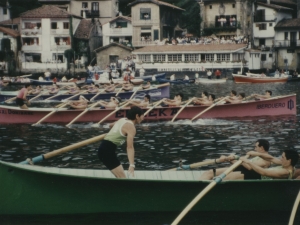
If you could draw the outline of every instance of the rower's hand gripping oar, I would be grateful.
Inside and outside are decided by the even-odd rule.
[[[47,153],[43,155],[38,156],[31,159],[28,159],[22,162],[19,163],[21,164],[33,164],[37,162],[43,161],[44,159],[48,159],[61,154],[68,152],[73,150],[99,141],[104,139],[106,135],[107,134],[104,134],[97,136],[80,142],[72,145],[67,146],[57,150]]]
[[[200,116],[209,110],[214,107],[218,104],[222,102],[226,97],[223,98],[212,105],[210,106],[206,109],[201,112],[192,118],[191,121],[192,121]]]
[[[213,181],[204,189],[192,200],[178,216],[173,222],[171,225],[177,225],[181,220],[192,208],[201,198],[205,196],[215,185],[219,183],[231,172],[236,168],[244,162],[241,160],[239,160],[236,162],[221,174],[213,179]],[[248,155],[244,157],[247,158],[250,156]]]
[[[12,97],[14,98],[11,98],[5,101],[5,103],[9,103],[15,100],[17,97]]]
[[[91,98],[90,101],[93,101],[99,94],[100,96],[100,94],[105,92],[105,90],[101,91],[99,91],[96,95]]]
[[[181,108],[176,114],[171,121],[171,122],[175,122],[174,121],[176,118],[186,106],[188,106],[194,99],[195,98],[191,98],[188,102],[187,100],[187,103],[183,106]]]
[[[77,116],[68,124],[65,126],[70,127],[72,123],[73,123],[79,118],[82,116],[91,109],[95,107],[100,103],[98,102],[95,103],[91,105],[91,106],[87,108]]]
[[[150,108],[144,113],[144,117],[145,116],[153,109],[158,105],[162,103],[163,100],[159,100],[161,101],[158,101]]]

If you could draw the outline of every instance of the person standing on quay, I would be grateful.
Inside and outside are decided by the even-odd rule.
[[[117,157],[116,153],[117,147],[122,145],[127,140],[127,154],[129,162],[129,166],[128,170],[129,174],[134,175],[134,170],[135,166],[134,161],[134,154],[135,152],[133,142],[134,144],[134,138],[136,134],[136,130],[135,125],[140,123],[144,120],[143,110],[137,106],[133,106],[127,113],[127,118],[122,118],[110,125],[111,129],[101,143],[98,150],[98,157],[109,170],[114,174],[116,178],[126,178],[126,176],[123,167]]]

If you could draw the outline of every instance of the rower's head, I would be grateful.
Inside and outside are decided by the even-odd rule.
[[[140,108],[136,106],[134,106],[128,111],[127,115],[126,115],[128,119],[133,121],[135,125],[136,124],[140,124],[144,118],[143,110]]]
[[[245,93],[239,93],[239,97],[238,95],[239,99],[244,99],[245,97]]]
[[[117,104],[119,104],[120,101],[119,100],[117,97],[111,97],[111,101]]]
[[[175,97],[176,99],[182,101],[183,97],[183,94],[182,93],[178,93]]]
[[[258,139],[255,144],[255,151],[263,153],[268,152],[269,148],[270,145],[268,140],[264,139]]]
[[[150,102],[151,97],[150,96],[149,94],[148,94],[144,96],[144,100],[148,102]]]
[[[215,95],[213,94],[209,94],[209,99],[210,101],[214,101],[215,99]]]
[[[231,90],[231,95],[232,97],[237,95],[237,92],[235,90]]]
[[[265,94],[270,97],[272,95],[272,91],[268,90],[267,91],[266,89]]]
[[[208,97],[209,96],[207,91],[203,91],[201,95],[202,95],[202,99],[204,97]]]
[[[25,84],[25,88],[29,90],[31,89],[31,84]]]
[[[282,165],[283,166],[287,166],[292,165],[294,167],[297,163],[299,159],[299,153],[298,155],[297,151],[293,150],[284,150],[282,154],[282,159],[281,157]]]

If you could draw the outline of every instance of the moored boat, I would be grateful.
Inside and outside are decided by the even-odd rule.
[[[288,78],[289,77],[264,77],[248,76],[242,75],[232,74],[233,78],[236,83],[266,83],[287,82]]]
[[[217,105],[201,115],[201,118],[234,118],[245,117],[268,116],[291,115],[296,115],[296,95],[280,96],[265,100],[244,102],[235,104],[223,104]],[[35,108],[31,107],[26,110],[14,106],[0,105],[0,124],[15,123],[34,123],[41,119],[49,113],[57,109],[49,108]],[[146,121],[171,120],[176,114],[181,107],[163,107],[159,106],[151,111],[145,118]],[[43,121],[46,123],[68,123],[83,111],[81,110],[69,110],[66,108],[61,108],[54,114]],[[114,110],[109,109],[92,108],[77,120],[77,122],[98,122]],[[181,113],[177,117],[177,119],[190,119],[207,109],[207,106],[191,106],[191,105],[184,108]],[[110,116],[106,121],[114,121],[126,116],[126,112],[130,108],[123,108]]]
[[[195,83],[195,79],[191,79],[187,80],[183,79],[177,79],[173,80],[160,78],[156,80],[157,82],[161,83],[165,83],[180,84],[188,84]]]
[[[227,78],[219,79],[215,79],[201,78],[197,78],[195,82],[197,83],[208,84],[224,83],[227,81]]]
[[[198,181],[201,171],[135,171],[135,178],[121,179],[114,178],[111,172],[107,170],[75,169],[34,166],[11,163],[0,161],[0,174],[2,181],[0,187],[0,215],[44,215],[67,214],[79,214],[113,212],[179,212],[202,190],[211,182],[205,181]],[[236,212],[249,211],[291,211],[300,186],[300,180],[249,180],[247,181],[223,181],[206,194],[204,198],[193,207],[192,211]]]
[[[157,98],[169,98],[170,96],[170,89],[169,84],[164,84],[160,85],[154,85],[147,89],[136,90],[140,88],[141,87],[134,87],[133,91],[123,91],[118,94],[118,96],[122,99],[129,99],[133,93],[137,90],[136,95],[137,96],[143,96],[147,94],[148,94],[152,97]],[[51,98],[51,101],[59,101],[69,98],[67,99],[73,100],[77,100],[79,99],[79,95],[70,94],[66,94],[65,95],[66,91],[60,91],[59,93],[55,95],[43,94],[36,98],[35,97],[38,95],[28,95],[27,98],[29,100],[34,97],[36,102],[37,101],[42,101]],[[3,102],[11,98],[16,97],[18,91],[0,91],[0,102]],[[116,95],[116,92],[106,92],[98,95],[92,100],[108,99]],[[97,93],[82,93],[81,95],[88,99],[90,99],[94,97]]]

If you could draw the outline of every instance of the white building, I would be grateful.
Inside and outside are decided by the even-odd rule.
[[[0,22],[3,21],[7,20],[11,18],[10,13],[9,7],[10,8],[8,1],[4,2],[2,2],[4,1],[0,2]]]
[[[25,12],[20,15],[22,54],[22,69],[41,69],[43,70],[48,68],[54,70],[64,70],[68,67],[64,55],[64,50],[71,49],[72,41],[71,34],[73,35],[81,19],[80,17],[74,16],[64,10],[52,5],[44,5],[45,6]]]
[[[132,39],[132,34],[133,30],[130,17],[123,16],[119,16],[102,25],[103,37],[103,46],[107,45],[113,42],[122,43],[127,45],[128,43],[131,47]]]

